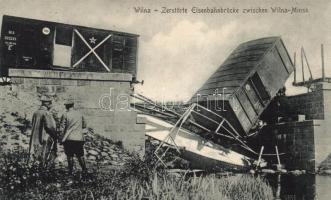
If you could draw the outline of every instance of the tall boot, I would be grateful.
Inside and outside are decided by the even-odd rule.
[[[82,157],[78,157],[78,160],[80,165],[82,169],[83,174],[84,173],[88,172],[87,171],[85,160],[83,156]]]
[[[68,172],[69,176],[72,176],[73,174],[73,169],[74,161],[73,157],[67,157],[68,165]]]
[[[77,158],[82,169],[81,179],[82,181],[86,181],[87,179],[88,173],[87,175],[87,170],[85,160],[83,156],[81,157],[77,157]]]

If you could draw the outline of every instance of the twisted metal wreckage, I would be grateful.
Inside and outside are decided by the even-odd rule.
[[[250,41],[239,45],[219,68],[196,93],[191,99],[185,112],[180,114],[141,95],[136,94],[132,95],[144,104],[135,104],[135,108],[147,119],[146,135],[161,141],[154,154],[166,167],[163,159],[170,148],[175,148],[183,158],[191,162],[193,167],[207,169],[247,169],[255,167],[263,167],[267,163],[261,158],[267,156],[277,156],[278,164],[280,164],[278,149],[275,145],[275,154],[263,154],[263,147],[250,146],[248,140],[251,136],[257,134],[261,126],[260,116],[272,100],[284,86],[285,82],[293,70],[293,64],[280,37],[271,37]],[[223,89],[227,88],[226,92],[221,100],[216,98],[215,91]],[[217,105],[223,105],[224,109],[217,110]],[[161,151],[163,146],[167,146],[165,150]]]

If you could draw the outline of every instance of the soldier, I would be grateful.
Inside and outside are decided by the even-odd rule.
[[[30,140],[29,149],[30,159],[37,159],[44,166],[45,166],[52,162],[56,158],[57,144],[57,137],[55,120],[49,111],[51,109],[52,101],[51,99],[43,95],[40,100],[41,104],[40,108],[33,114],[32,121],[32,130]]]
[[[66,108],[67,112],[62,115],[60,125],[60,131],[62,136],[61,143],[63,144],[65,153],[67,157],[68,165],[69,175],[72,175],[73,171],[74,161],[73,157],[76,156],[82,169],[84,175],[87,173],[87,170],[84,157],[84,148],[83,150],[84,140],[83,130],[87,127],[83,115],[78,111],[74,109],[74,101],[71,99],[65,102],[64,104]]]

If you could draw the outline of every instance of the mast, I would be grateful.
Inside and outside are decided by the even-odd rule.
[[[294,52],[294,85],[296,82],[296,52]]]
[[[322,43],[321,45],[321,57],[322,71],[322,79],[324,82],[325,78],[325,73],[324,58],[324,48]]]
[[[303,57],[303,48],[301,48],[301,59],[302,73],[302,80],[304,84],[305,81],[304,70]]]

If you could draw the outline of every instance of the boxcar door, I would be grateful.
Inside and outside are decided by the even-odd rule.
[[[112,34],[108,32],[90,29],[78,28],[80,29],[74,29],[74,43],[72,52],[72,67],[79,71],[91,71],[110,72],[111,68],[110,62],[111,58],[110,59],[111,45],[111,40]]]
[[[19,53],[17,63],[19,67],[32,68],[34,68],[37,64],[37,60],[36,58],[38,49],[36,44],[40,43],[39,42],[39,39],[36,34],[34,28],[27,25],[26,25],[21,28],[18,44],[19,46]]]

